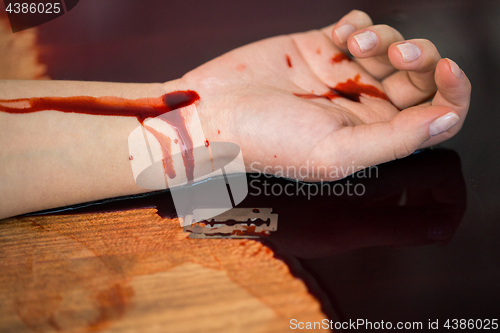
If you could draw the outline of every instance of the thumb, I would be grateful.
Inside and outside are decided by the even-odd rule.
[[[465,74],[455,62],[449,59],[443,59],[437,64],[435,75],[435,79],[438,89],[437,93],[432,101],[432,105],[437,106],[446,106],[451,107],[461,120],[450,129],[434,136],[423,145],[422,148],[438,144],[450,138],[459,132],[468,113],[471,95],[471,83]]]
[[[324,158],[319,160],[327,166],[354,167],[353,172],[378,164],[405,157],[409,155],[424,144],[433,134],[437,134],[447,130],[458,122],[459,118],[454,109],[448,106],[433,106],[429,104],[418,106],[403,110],[390,121],[379,122],[345,127],[332,133],[328,140],[331,147],[328,154],[323,154]]]

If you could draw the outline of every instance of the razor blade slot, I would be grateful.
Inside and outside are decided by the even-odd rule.
[[[224,221],[216,221],[213,219],[209,220],[205,220],[193,223],[193,225],[198,224],[210,225],[211,226],[223,224],[223,225],[232,226],[239,224],[246,224],[248,225],[252,224],[256,226],[261,226],[263,225],[270,226],[271,221],[269,218],[265,220],[257,218],[258,219],[253,220],[249,218],[245,221],[237,221],[233,219],[228,220]]]

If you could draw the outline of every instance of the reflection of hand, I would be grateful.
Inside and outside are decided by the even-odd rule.
[[[365,247],[378,246],[414,246],[432,243],[446,243],[451,239],[464,214],[466,198],[465,184],[461,171],[459,158],[455,152],[444,150],[435,150],[413,155],[407,159],[378,166],[378,178],[361,179],[349,177],[339,183],[313,184],[311,186],[323,187],[323,193],[329,193],[325,187],[349,183],[362,184],[366,190],[364,196],[348,196],[345,191],[343,196],[324,195],[311,196],[309,201],[304,197],[294,196],[264,197],[248,196],[243,203],[243,207],[255,207],[272,206],[274,212],[279,214],[278,230],[267,239],[278,253],[292,254],[298,257],[321,257]],[[291,182],[280,179],[262,178],[272,187],[274,183],[280,183],[282,187]],[[311,188],[310,193],[320,193]]]
[[[403,157],[420,147],[427,147],[441,142],[456,134],[460,129],[468,111],[471,86],[466,76],[453,61],[441,60],[439,53],[430,41],[419,39],[404,42],[399,32],[389,26],[372,24],[371,20],[364,12],[352,11],[334,25],[319,30],[266,39],[229,52],[186,74],[180,81],[181,86],[196,90],[201,96],[200,110],[202,121],[206,124],[205,133],[210,140],[235,142],[242,148],[249,172],[251,162],[260,162],[252,167],[261,170],[266,166],[300,166],[312,161],[319,165],[345,167],[354,164],[359,168]],[[332,98],[335,91],[356,100],[344,83],[355,81],[358,76],[361,83],[379,98],[361,94],[360,103],[344,98]],[[374,49],[363,52],[357,42],[361,36],[370,43],[369,37],[376,37]],[[309,175],[305,180],[328,179],[327,175]],[[341,54],[348,51],[355,57],[352,62]],[[384,99],[377,91],[383,91],[392,103]],[[406,62],[400,50],[408,51]],[[409,61],[416,53],[420,53],[418,59]],[[421,103],[432,96],[433,102]],[[435,120],[447,115],[441,122]]]

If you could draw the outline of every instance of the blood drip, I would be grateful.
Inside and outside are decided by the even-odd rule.
[[[0,111],[15,114],[21,114],[52,110],[68,113],[76,113],[94,115],[135,117],[144,126],[145,119],[159,116],[163,114],[193,104],[201,98],[195,91],[188,90],[171,92],[159,97],[151,98],[127,99],[113,96],[97,97],[85,96],[63,97],[43,97],[5,100],[0,100]],[[194,177],[194,167],[193,144],[192,139],[187,130],[185,120],[179,112],[166,119],[160,118],[174,128],[179,137],[183,160],[188,181],[192,181]],[[154,135],[162,147],[165,171],[169,175],[175,176],[175,172],[170,168],[171,158],[171,143],[169,138],[149,127],[145,126],[150,133]]]

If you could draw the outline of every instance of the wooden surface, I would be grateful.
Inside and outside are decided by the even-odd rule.
[[[289,320],[294,318],[300,321],[319,321],[325,318],[318,301],[310,295],[304,283],[292,275],[284,262],[275,258],[271,250],[255,240],[188,239],[177,220],[159,218],[153,209],[103,214],[14,218],[0,221],[0,332],[269,332],[289,331]],[[8,24],[0,18],[0,79],[25,79],[44,78],[44,65],[38,62],[36,43],[36,27],[13,35]]]
[[[269,248],[254,240],[188,239],[176,219],[163,219],[156,215],[154,209],[90,215],[31,217],[4,220],[0,222],[0,251],[2,259],[0,272],[0,332],[54,332],[58,331],[85,332],[101,331],[182,332],[279,332],[289,330],[289,320],[294,318],[300,321],[319,321],[325,318],[316,299],[311,296],[303,282],[292,275],[284,262],[275,258]]]

